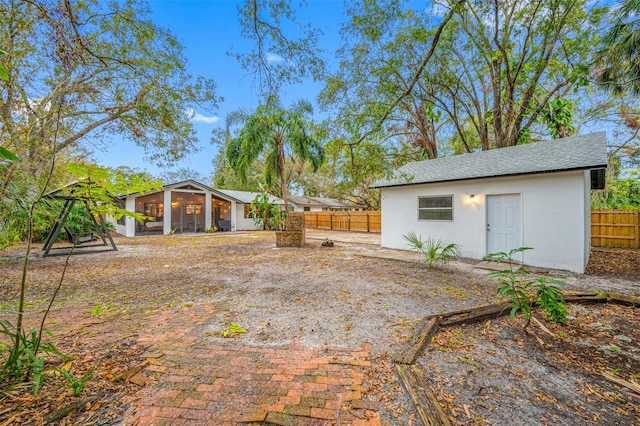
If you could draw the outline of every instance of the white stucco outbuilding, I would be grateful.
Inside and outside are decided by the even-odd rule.
[[[590,193],[603,179],[603,169],[607,166],[606,134],[603,132],[411,163],[399,169],[392,178],[378,181],[372,186],[381,190],[382,219],[382,247],[410,250],[403,236],[413,231],[424,239],[430,236],[460,245],[462,256],[479,260],[488,254],[526,246],[534,249],[523,253],[518,259],[528,265],[583,273],[590,254]]]
[[[116,221],[111,218],[107,218],[115,227],[118,233],[130,237],[138,235],[180,233],[192,233],[203,232],[214,227],[221,231],[252,230],[260,229],[248,215],[250,204],[257,194],[251,192],[214,189],[193,180],[189,180],[166,185],[160,191],[144,194],[136,193],[121,197],[127,211],[142,213],[148,218],[142,223],[130,218],[124,217]],[[279,198],[271,197],[274,203],[282,202]]]

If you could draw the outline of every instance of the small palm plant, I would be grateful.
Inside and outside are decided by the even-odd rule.
[[[409,246],[415,251],[423,255],[426,262],[430,269],[439,265],[444,268],[451,260],[460,257],[460,245],[453,243],[448,243],[441,239],[437,239],[434,237],[428,237],[426,241],[422,240],[421,236],[416,235],[416,233],[412,231],[402,237],[409,242]]]

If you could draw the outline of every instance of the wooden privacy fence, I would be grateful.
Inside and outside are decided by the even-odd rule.
[[[325,212],[305,212],[305,227],[346,231],[375,232],[381,232],[381,213],[378,211],[330,211]]]
[[[591,215],[591,243],[592,247],[607,247],[640,249],[640,210],[592,210]]]

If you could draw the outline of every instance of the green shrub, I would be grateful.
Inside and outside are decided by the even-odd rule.
[[[63,354],[58,351],[53,344],[46,342],[42,342],[38,330],[34,329],[28,332],[18,329],[10,322],[6,320],[0,320],[0,335],[4,336],[5,340],[19,343],[15,345],[0,344],[0,359],[2,363],[0,367],[0,387],[6,388],[25,379],[31,380],[32,385],[32,389],[34,396],[38,392],[41,383],[44,366],[44,357],[39,355],[40,352],[50,355],[55,355],[62,359],[66,358]],[[43,329],[44,333],[51,335],[49,330]]]
[[[428,237],[426,241],[422,241],[421,236],[417,235],[412,231],[407,234],[402,236],[406,239],[413,250],[423,255],[424,259],[427,263],[429,268],[433,268],[439,264],[443,267],[447,265],[449,261],[460,257],[460,245],[453,243],[447,243],[443,240],[432,237]]]
[[[92,369],[88,371],[82,376],[78,377],[71,373],[65,368],[57,368],[56,366],[55,370],[62,374],[65,379],[65,387],[71,389],[74,396],[79,396],[82,392],[84,388],[86,383],[90,378],[94,376],[94,372]]]
[[[529,280],[529,272],[521,266],[514,270],[514,256],[518,253],[533,249],[529,247],[522,247],[506,252],[491,253],[485,257],[490,261],[507,264],[509,268],[491,273],[488,275],[499,280],[500,284],[497,291],[499,295],[508,296],[513,306],[510,313],[512,319],[518,311],[522,312],[525,322],[523,330],[527,329],[532,316],[532,305],[535,304],[543,308],[546,316],[553,321],[560,324],[564,323],[568,314],[564,302],[562,289],[558,286],[567,284],[563,281],[554,277],[548,281],[547,277],[541,276]]]

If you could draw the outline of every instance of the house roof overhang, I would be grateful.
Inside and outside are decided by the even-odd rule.
[[[163,186],[162,191],[171,190],[176,190],[186,185],[191,185],[197,188],[192,191],[198,191],[209,192],[217,197],[227,201],[232,202],[242,203],[242,201],[236,198],[215,189],[194,180],[189,179],[191,180],[187,180],[165,185]],[[137,197],[151,194],[149,193],[133,193],[123,197],[125,198],[130,197],[138,198]]]

